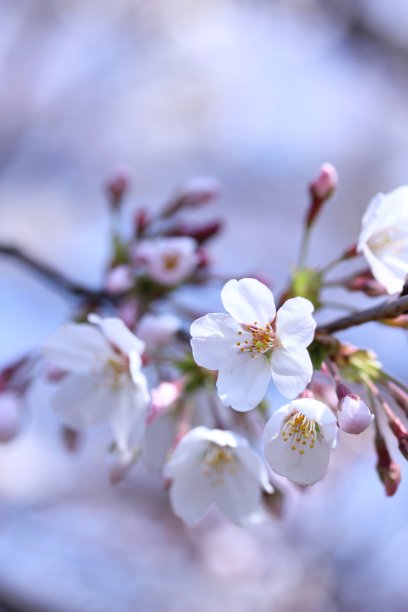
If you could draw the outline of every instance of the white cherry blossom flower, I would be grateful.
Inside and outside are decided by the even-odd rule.
[[[92,324],[69,323],[62,326],[44,343],[43,350],[46,357],[57,367],[67,372],[52,399],[53,406],[68,425],[77,428],[83,428],[107,421],[110,423],[117,449],[122,452],[127,451],[133,444],[137,444],[144,434],[149,395],[146,378],[141,370],[141,356],[145,344],[130,332],[123,322],[116,318],[107,318],[103,319],[96,315],[90,315],[89,319]]]
[[[408,272],[408,186],[403,186],[387,194],[380,193],[372,199],[362,220],[362,227],[358,242],[358,251],[364,255],[376,280],[383,285],[389,294],[399,293],[402,289]]]
[[[164,470],[165,477],[171,479],[170,496],[171,505],[176,515],[189,524],[193,524],[204,515],[210,506],[214,505],[236,525],[247,525],[258,517],[261,503],[262,489],[271,492],[272,488],[268,482],[265,466],[256,452],[251,449],[246,440],[232,432],[202,427],[196,427],[186,434],[178,444]]]
[[[335,448],[337,435],[337,427],[336,418],[331,410],[324,404],[318,400],[307,398],[301,398],[283,406],[274,413],[266,425],[264,433],[264,454],[273,471],[299,485],[312,485],[323,477],[327,470],[331,452]]]
[[[147,273],[152,279],[166,286],[176,285],[180,283],[190,276],[196,268],[199,261],[199,257],[197,253],[197,245],[196,241],[189,237],[171,237],[145,240],[138,245],[134,254],[136,263],[141,263],[145,265]]]
[[[222,289],[221,296],[224,307],[229,314],[217,313],[207,315],[196,320],[191,327],[193,357],[200,366],[213,370],[218,370],[217,390],[221,401],[239,411],[247,411],[257,406],[264,399],[271,377],[280,393],[290,399],[295,397],[304,389],[311,379],[313,371],[311,360],[306,347],[312,342],[316,325],[312,316],[313,304],[300,296],[287,300],[277,313],[272,292],[260,282],[254,279],[229,280]]]

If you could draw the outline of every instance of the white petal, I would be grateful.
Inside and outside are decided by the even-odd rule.
[[[270,366],[267,358],[263,355],[253,358],[247,353],[238,354],[225,368],[220,369],[217,381],[217,392],[223,404],[231,407],[238,411],[244,412],[255,408],[264,398],[271,379]]]
[[[318,436],[312,449],[307,446],[304,447],[305,451],[303,455],[301,455],[296,451],[292,451],[293,454],[297,455],[300,459],[297,465],[287,476],[292,482],[301,485],[311,485],[323,478],[327,470],[331,453],[329,445],[325,442],[321,436]]]
[[[264,464],[258,454],[254,451],[247,444],[238,446],[235,450],[235,453],[242,465],[242,469],[246,471],[249,477],[266,491],[272,492],[272,488],[269,482],[268,475]]]
[[[238,353],[240,348],[235,345],[239,340],[241,343],[252,336],[246,332],[242,332],[240,336],[241,326],[230,315],[219,313],[212,313],[198,319],[192,323],[190,330],[192,337],[191,344],[194,358],[197,364],[203,367],[213,370],[218,370],[227,361]]]
[[[295,397],[306,388],[312,377],[313,371],[312,363],[307,348],[287,351],[281,348],[277,348],[272,352],[271,361],[272,378],[277,388],[282,395],[290,399]]]
[[[261,488],[258,479],[254,479],[239,463],[235,473],[224,472],[220,477],[220,484],[215,484],[212,480],[212,498],[217,507],[236,525],[243,526],[249,523],[252,516],[259,510],[261,501]]]
[[[169,460],[164,467],[164,476],[171,479],[177,477],[190,469],[191,466],[196,464],[199,458],[201,462],[208,447],[207,437],[209,430],[205,427],[196,427],[188,432],[180,441],[174,450]]]
[[[117,391],[117,397],[111,413],[110,423],[114,438],[119,451],[124,452],[140,443],[145,431],[148,401],[147,388],[139,387],[130,382]]]
[[[256,322],[261,325],[265,325],[272,322],[275,317],[276,311],[273,294],[264,284],[255,279],[247,278],[240,280],[230,280],[224,286],[221,293],[221,297],[224,308],[239,322],[243,324],[252,324]]]
[[[276,318],[276,333],[280,343],[287,351],[293,348],[302,348],[306,347],[312,342],[316,326],[316,323],[312,316],[314,308],[312,303],[307,299],[300,297],[296,297],[286,301],[278,311]]]
[[[81,373],[90,372],[102,367],[112,354],[111,348],[99,330],[87,324],[67,323],[56,330],[43,344],[43,353],[54,365],[64,370]]]
[[[103,318],[95,314],[90,314],[88,318],[89,321],[100,328],[109,342],[123,353],[126,354],[133,350],[141,354],[144,349],[144,343],[132,333],[121,319],[113,317],[111,318]]]
[[[404,276],[396,276],[370,249],[367,245],[362,245],[362,252],[366,259],[373,275],[379,283],[383,285],[389,294],[401,293],[404,283]]]
[[[81,428],[97,424],[108,420],[114,408],[117,397],[117,393],[113,391],[105,384],[102,371],[92,374],[75,374],[67,376],[62,382],[51,399],[52,404],[57,413],[61,415],[66,423],[76,428]]]
[[[358,243],[358,250],[360,251],[362,247],[373,234],[376,231],[381,210],[385,197],[383,193],[379,193],[371,200],[365,213],[362,219],[362,227],[359,238]]]
[[[181,475],[174,479],[170,489],[170,501],[175,514],[188,524],[193,524],[205,514],[212,502],[212,485],[210,479],[202,473],[202,461],[199,459],[193,463],[189,463],[189,468]]]

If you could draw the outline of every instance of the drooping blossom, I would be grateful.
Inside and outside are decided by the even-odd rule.
[[[265,457],[273,471],[299,485],[312,485],[323,477],[327,470],[331,452],[335,447],[337,435],[337,427],[336,418],[330,409],[320,401],[309,398],[301,398],[283,406],[274,413],[266,425],[263,438]]]
[[[186,237],[170,237],[168,238],[160,238],[142,241],[136,248],[134,254],[135,262],[145,266],[147,274],[150,278],[165,286],[177,285],[189,277],[194,271],[199,263],[199,259],[197,253],[197,244],[192,238]]]
[[[116,445],[119,450],[125,452],[133,445],[138,443],[144,434],[149,395],[146,379],[141,369],[141,356],[145,344],[130,332],[123,322],[116,318],[107,318],[103,319],[96,315],[89,315],[90,324],[69,323],[62,326],[44,343],[43,350],[46,357],[57,367],[67,372],[52,398],[53,407],[63,418],[65,423],[75,428],[82,428],[105,422],[110,423]]]
[[[166,345],[173,339],[175,334],[181,327],[181,322],[179,318],[169,313],[155,315],[153,314],[145,314],[140,320],[137,327],[137,336],[146,343],[146,350],[150,353]]]
[[[374,416],[367,405],[360,396],[354,393],[343,383],[339,382],[336,387],[336,390],[339,401],[337,407],[337,414],[338,424],[341,430],[351,434],[360,434],[372,423]]]
[[[364,255],[376,280],[383,285],[389,294],[399,293],[403,288],[408,270],[408,185],[398,188],[387,194],[378,194],[371,201],[363,218],[357,249]]]
[[[257,406],[264,398],[269,384],[272,378],[278,390],[286,397],[290,399],[302,392],[311,379],[313,371],[311,360],[307,348],[313,339],[316,324],[312,316],[313,306],[310,301],[300,297],[288,299],[276,313],[273,293],[264,285],[255,279],[229,280],[224,286],[221,293],[222,303],[229,314],[219,313],[209,314],[196,320],[191,327],[193,357],[200,366],[213,370],[218,370],[217,390],[221,401],[239,411],[247,411]]]
[[[246,440],[230,431],[196,427],[184,436],[175,449],[170,459],[165,465],[164,474],[166,478],[171,479],[170,494],[171,505],[175,514],[187,523],[192,524],[202,517],[211,506],[215,505],[229,520],[238,525],[248,524],[258,516],[260,508],[263,490],[271,491],[265,468],[256,452],[250,448]]]

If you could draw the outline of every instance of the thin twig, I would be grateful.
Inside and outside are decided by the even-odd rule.
[[[408,314],[408,296],[404,296],[390,301],[386,301],[374,307],[356,312],[317,327],[316,333],[323,333],[330,334],[345,330],[369,322],[392,319],[404,314]]]
[[[40,262],[29,256],[16,247],[4,245],[0,245],[0,255],[6,256],[24,265],[44,280],[51,284],[52,286],[72,295],[89,299],[89,300],[98,302],[105,301],[115,302],[121,297],[117,295],[113,296],[102,290],[95,290],[75,282],[67,278],[62,274],[47,264]]]

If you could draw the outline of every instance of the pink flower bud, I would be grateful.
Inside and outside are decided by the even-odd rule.
[[[347,433],[354,434],[360,434],[368,427],[375,417],[363,400],[357,395],[349,395],[339,402],[337,415],[338,417],[338,423],[340,428]]]
[[[8,442],[16,437],[21,429],[23,401],[21,396],[13,391],[6,391],[1,393],[0,394],[0,443]]]
[[[221,221],[216,220],[207,223],[198,225],[196,224],[190,224],[182,223],[166,231],[165,235],[170,236],[188,236],[194,239],[198,244],[202,244],[219,233],[223,225]]]
[[[359,395],[353,393],[342,383],[337,383],[336,390],[339,401],[337,408],[337,414],[339,427],[347,433],[354,434],[360,434],[368,427],[373,420],[374,416],[368,407]]]
[[[337,187],[338,181],[338,175],[334,166],[329,163],[324,163],[321,167],[318,176],[310,185],[310,192],[313,197],[321,201],[326,201],[333,193]]]
[[[105,283],[105,288],[108,293],[112,295],[123,293],[130,289],[133,285],[134,281],[133,274],[130,266],[124,264],[116,266],[109,271],[106,278]]]
[[[315,180],[309,185],[309,191],[311,200],[308,212],[306,218],[306,227],[310,227],[313,223],[318,215],[324,203],[331,197],[337,186],[338,182],[338,177],[336,169],[330,163],[326,163],[321,166],[319,174]]]
[[[171,342],[176,334],[182,326],[181,320],[169,313],[159,315],[147,314],[142,317],[137,327],[137,336],[146,343],[146,350],[150,353]]]
[[[161,213],[162,218],[167,218],[180,211],[181,209],[201,206],[210,202],[220,195],[220,184],[216,179],[204,177],[190,180],[190,181],[180,188],[176,194],[167,205]]]
[[[130,183],[130,175],[129,170],[125,167],[118,167],[112,174],[110,178],[107,182],[105,187],[107,192],[112,209],[117,210],[120,208],[124,196],[129,187]]]

